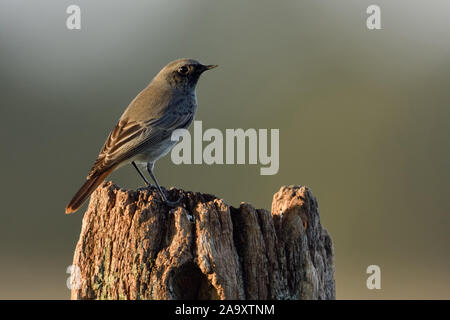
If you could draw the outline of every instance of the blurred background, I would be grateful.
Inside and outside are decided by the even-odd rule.
[[[0,116],[1,122],[0,299],[69,299],[66,269],[71,263],[86,205],[75,215],[65,216],[64,207],[84,180],[108,134],[128,104],[164,65],[175,58],[187,57],[220,67],[202,77],[197,88],[199,107],[196,119],[203,121],[203,128],[280,128],[280,170],[276,176],[260,176],[259,165],[173,165],[169,155],[156,165],[156,174],[163,185],[216,194],[234,207],[245,201],[269,210],[273,194],[284,184],[308,185],[318,199],[322,222],[334,240],[335,250],[337,299],[450,298],[450,217],[449,213],[450,165],[450,1],[375,1],[381,8],[382,30],[369,31],[366,27],[366,8],[375,2],[362,0],[328,1],[209,1],[86,1],[40,1],[2,0],[0,4]],[[130,165],[111,175],[110,179],[125,189],[141,186],[141,181]],[[381,290],[368,290],[366,268],[373,263],[381,267]],[[71,3],[81,7],[81,30],[68,30],[66,9]]]

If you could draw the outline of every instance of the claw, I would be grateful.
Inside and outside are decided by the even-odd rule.
[[[163,201],[164,202],[170,207],[175,207],[179,205],[183,197],[184,196],[179,196],[177,200],[173,201],[168,200],[167,197],[163,194],[161,194]]]
[[[167,200],[163,201],[170,207],[175,207],[180,204],[182,197],[180,197],[175,201],[171,201]]]

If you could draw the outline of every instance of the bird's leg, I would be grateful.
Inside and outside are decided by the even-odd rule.
[[[147,186],[148,187],[153,187],[153,185],[149,182],[145,176],[133,160],[132,163],[132,164],[142,178]]]
[[[154,177],[153,171],[154,163],[150,162],[148,163],[147,164],[147,168],[148,172],[152,179],[154,181],[161,196],[168,206],[174,207],[180,202],[181,198],[180,198],[176,201],[173,202],[168,200],[158,183],[155,176]]]

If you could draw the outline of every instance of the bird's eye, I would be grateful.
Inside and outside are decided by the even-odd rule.
[[[182,75],[186,75],[188,73],[189,69],[187,66],[181,66],[178,70],[178,72]]]

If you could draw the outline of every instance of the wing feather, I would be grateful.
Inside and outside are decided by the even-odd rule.
[[[190,112],[176,112],[167,113],[158,119],[151,119],[147,121],[136,122],[125,119],[121,119],[117,124],[108,137],[95,162],[89,174],[88,178],[99,172],[102,172],[130,158],[144,149],[154,144],[170,138],[172,131],[181,128],[187,128],[193,120],[194,113]]]

